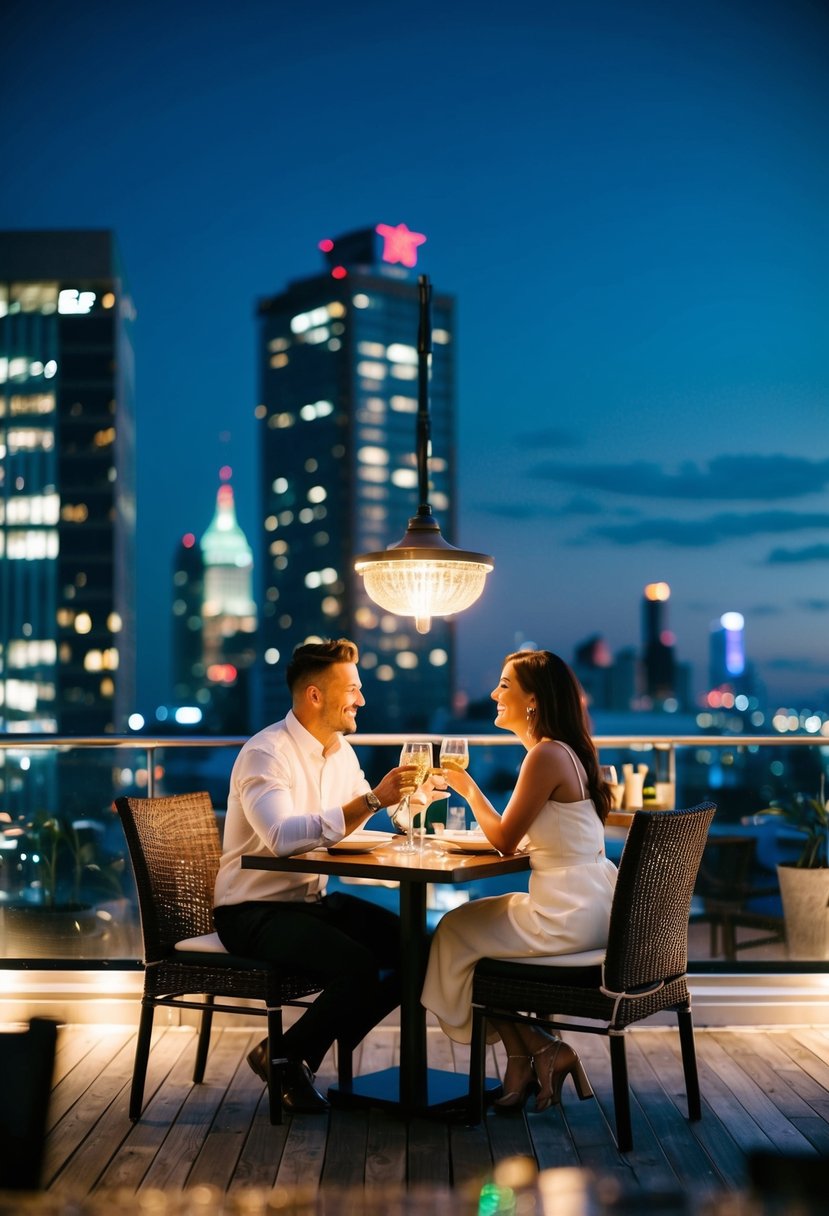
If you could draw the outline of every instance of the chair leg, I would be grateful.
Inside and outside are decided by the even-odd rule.
[[[678,1010],[677,1015],[682,1059],[688,1105],[689,1117],[691,1121],[700,1120],[702,1116],[700,1092],[691,1009],[689,1007]]]
[[[338,1085],[341,1087],[349,1087],[353,1080],[353,1056],[351,1050],[346,1048],[342,1040],[337,1040],[337,1067]]]
[[[467,1107],[467,1122],[470,1126],[480,1124],[483,1118],[485,1075],[486,1019],[481,1009],[473,1008],[472,1032],[470,1050],[469,1089]]]
[[[142,1002],[136,1045],[129,1108],[129,1117],[132,1122],[138,1121],[142,1111],[145,1082],[148,1063],[155,1007],[152,999],[145,997]]]
[[[205,996],[204,1008],[201,1014],[196,1056],[193,1078],[195,1084],[199,1084],[203,1081],[209,1047],[212,1024],[213,1008],[215,998],[211,993]]]
[[[632,1151],[633,1145],[629,1087],[626,1054],[626,1045],[624,1032],[609,1035],[614,1105],[618,1148],[620,1152]]]
[[[278,1007],[268,1009],[267,1018],[268,1042],[267,1058],[269,1117],[271,1125],[280,1125],[282,1121],[282,1104],[281,1093],[284,1068],[282,1010]]]

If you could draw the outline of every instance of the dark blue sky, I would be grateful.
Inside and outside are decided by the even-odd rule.
[[[140,708],[166,698],[170,567],[178,537],[209,524],[220,465],[232,464],[241,522],[254,541],[255,301],[318,269],[317,240],[380,221],[406,224],[428,235],[418,267],[458,299],[461,513],[456,544],[493,553],[498,564],[484,598],[459,624],[461,675],[473,697],[491,688],[503,653],[524,637],[565,654],[590,632],[603,632],[613,649],[639,640],[639,599],[645,582],[668,580],[678,651],[704,679],[709,623],[727,609],[745,613],[748,650],[775,699],[829,704],[829,11],[818,0],[647,0],[525,3],[318,4],[58,3],[6,3],[0,65],[2,102],[0,227],[107,227],[116,230],[137,308]]]

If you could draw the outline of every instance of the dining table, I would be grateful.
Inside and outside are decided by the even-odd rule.
[[[408,1116],[441,1111],[460,1105],[468,1096],[468,1076],[428,1067],[426,1011],[419,1000],[430,946],[427,925],[427,887],[431,884],[462,885],[483,879],[521,873],[529,869],[529,856],[522,852],[505,857],[494,850],[477,852],[461,851],[475,846],[473,841],[454,842],[430,835],[419,839],[416,850],[408,853],[403,847],[404,837],[386,834],[388,838],[364,852],[350,851],[347,837],[342,847],[321,848],[289,857],[243,855],[241,865],[245,868],[369,879],[399,884],[401,986],[399,1066],[354,1077],[348,1084],[333,1085],[328,1091],[332,1103],[341,1106],[382,1106],[394,1108]],[[500,1083],[490,1082],[491,1089]]]

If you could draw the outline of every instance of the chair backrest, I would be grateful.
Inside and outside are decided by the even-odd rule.
[[[0,1190],[19,1190],[34,1191],[40,1189],[49,1102],[52,1085],[57,1036],[57,1023],[48,1019],[33,1019],[25,1032],[3,1032],[0,1036],[0,1137]]]
[[[629,991],[669,977],[684,974],[687,968],[688,932],[691,899],[710,825],[716,810],[714,803],[706,802],[685,810],[637,811],[630,826],[620,862],[612,907],[604,976],[605,985],[614,992]]]
[[[214,887],[221,854],[221,845],[214,810],[208,793],[199,792],[158,798],[119,797],[114,802],[124,830],[136,881],[146,962],[169,956],[177,941],[213,932]]]

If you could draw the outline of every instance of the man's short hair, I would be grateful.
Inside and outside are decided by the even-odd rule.
[[[348,639],[340,639],[300,645],[295,648],[286,670],[286,682],[292,694],[296,688],[311,684],[334,665],[340,663],[358,663],[358,647]]]

